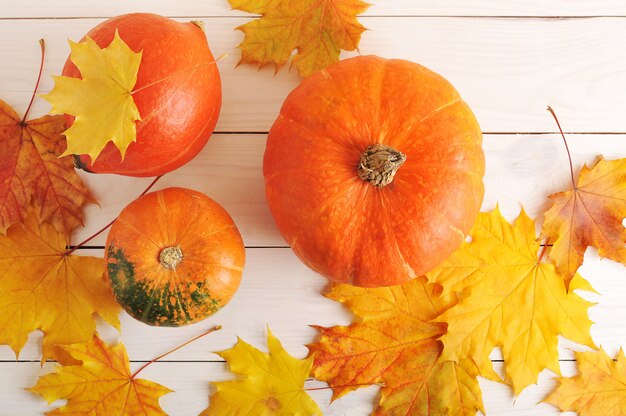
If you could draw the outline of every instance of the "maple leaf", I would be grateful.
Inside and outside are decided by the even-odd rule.
[[[12,108],[0,99],[0,230],[3,234],[11,224],[24,220],[29,207],[32,203],[41,219],[50,223],[69,240],[72,230],[83,223],[81,209],[83,205],[95,201],[76,173],[70,157],[58,158],[66,146],[61,134],[65,127],[63,116],[46,116],[33,120],[23,122]]]
[[[136,378],[130,373],[128,357],[124,346],[120,343],[111,348],[96,335],[90,341],[59,347],[79,365],[70,365],[62,361],[63,366],[58,366],[55,372],[40,377],[35,386],[27,389],[42,396],[49,404],[60,399],[67,399],[66,405],[47,413],[49,415],[71,414],[76,415],[114,415],[118,416],[155,415],[167,415],[158,404],[159,398],[172,390],[151,381]]]
[[[516,395],[528,385],[536,382],[539,372],[546,368],[559,374],[558,351],[558,334],[562,335],[576,342],[590,346],[594,345],[589,333],[591,323],[587,312],[591,304],[572,292],[568,293],[553,264],[541,262],[538,255],[540,244],[535,237],[535,223],[522,211],[512,226],[507,222],[497,209],[489,213],[480,213],[470,234],[473,241],[464,243],[449,259],[428,274],[428,278],[444,286],[444,295],[459,294],[459,302],[440,316],[440,320],[448,323],[448,331],[441,337],[444,344],[443,358],[455,361],[468,357],[473,359],[486,377],[497,379],[488,356],[496,346],[501,347],[506,371],[505,381],[512,386]],[[571,282],[571,289],[594,290],[579,274]]]
[[[616,362],[612,360],[601,348],[600,351],[575,353],[579,374],[570,378],[559,378],[557,387],[544,401],[553,404],[563,411],[574,411],[583,416],[623,416],[626,405],[626,358],[621,348],[618,354]]]
[[[136,140],[136,121],[142,120],[132,95],[132,90],[136,84],[142,53],[136,53],[129,48],[116,31],[114,39],[108,47],[101,49],[88,35],[84,42],[77,43],[70,41],[70,59],[80,71],[82,79],[63,76],[54,76],[55,85],[50,93],[41,96],[52,105],[51,113],[58,114],[64,113],[75,116],[75,120],[69,129],[64,132],[67,139],[67,148],[63,155],[78,154],[88,154],[94,162],[108,142],[112,141],[119,150],[123,158],[130,143]]]
[[[304,383],[310,373],[313,362],[311,358],[303,360],[296,359],[288,354],[279,341],[268,328],[268,345],[269,353],[265,353],[239,339],[233,348],[216,353],[228,362],[231,371],[243,377],[237,380],[211,383],[216,386],[217,390],[210,398],[209,407],[202,412],[200,416],[223,415],[322,415],[321,411],[317,405],[304,390]]]
[[[551,195],[549,198],[553,200],[553,205],[546,213],[542,233],[553,241],[553,245],[548,257],[555,262],[558,270],[564,274],[567,285],[582,263],[585,251],[590,246],[596,247],[600,256],[626,264],[626,228],[621,224],[626,215],[626,159],[607,161],[601,158],[591,169],[584,166],[579,176],[577,184],[572,190]]]
[[[0,232],[5,233],[8,227],[16,222],[24,221],[28,209],[32,205],[41,220],[52,223],[69,241],[72,230],[83,223],[81,208],[84,204],[96,202],[75,172],[71,158],[67,157],[58,158],[65,148],[65,142],[61,134],[65,127],[64,116],[46,116],[33,120],[27,120],[41,77],[44,63],[45,43],[40,39],[41,53],[41,61],[38,76],[32,97],[24,116],[20,118],[13,108],[0,99]]]
[[[308,346],[314,361],[314,377],[327,382],[333,390],[333,400],[360,387],[375,384],[382,384],[380,401],[374,415],[423,415],[474,414],[483,408],[481,394],[476,378],[479,370],[471,360],[462,361],[460,366],[450,361],[439,361],[443,345],[438,339],[446,331],[445,324],[432,321],[451,305],[441,297],[440,285],[429,284],[423,277],[414,279],[400,286],[373,288],[360,288],[345,284],[335,285],[327,297],[345,304],[357,317],[357,321],[346,327],[342,326],[327,328],[318,327],[322,335],[318,341]]]
[[[316,71],[322,69],[339,60],[340,50],[356,50],[362,33],[365,29],[356,19],[357,15],[364,12],[371,5],[359,0],[229,0],[232,8],[251,13],[262,14],[262,18],[256,19],[237,28],[243,32],[245,36],[243,41],[239,46],[242,52],[240,63],[256,63],[260,67],[273,62],[277,70],[288,61],[294,49],[298,50],[291,63],[296,67],[302,77],[307,77]]]
[[[39,222],[37,216],[31,211],[23,223],[17,223],[8,228],[6,236],[0,235],[0,312],[0,344],[7,344],[18,354],[26,342],[30,332],[39,329],[44,332],[42,361],[54,355],[54,346],[88,341],[95,332],[94,312],[119,329],[119,306],[116,302],[110,288],[103,278],[104,262],[102,258],[83,256],[65,255],[66,240],[51,224]]]

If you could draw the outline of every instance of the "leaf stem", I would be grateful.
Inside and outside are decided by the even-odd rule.
[[[70,255],[79,248],[83,246],[92,240],[105,231],[114,223],[117,218],[115,218],[101,229],[94,234],[73,247],[68,249],[64,254],[66,256]],[[157,182],[163,175],[162,175],[156,177],[148,186],[138,197],[145,195]]]
[[[547,106],[547,110],[551,113],[558,127],[567,151],[568,158],[571,178],[573,189],[576,190],[577,186],[575,181],[574,172],[571,155],[568,145],[567,140],[566,140],[562,129],[558,119],[553,109],[549,106]]]
[[[541,261],[543,258],[546,252],[550,242],[550,237],[546,238],[546,239],[542,248],[542,250],[539,255],[537,262],[537,264],[541,263]]]
[[[44,62],[45,48],[45,44],[44,39],[40,39],[39,41],[41,52],[41,57],[39,70],[37,79],[35,87],[29,103],[27,108],[21,121],[22,124],[25,124],[27,117],[32,106],[39,86],[41,80]]]
[[[131,96],[141,91],[158,84],[163,82],[169,79],[180,75],[189,72],[194,72],[199,69],[206,66],[215,64],[222,59],[228,54],[224,53],[221,56],[214,60],[205,64],[199,64],[188,70],[179,71],[152,82],[130,92]]]
[[[329,385],[324,387],[306,388],[305,387],[304,391],[311,391],[326,390],[336,388],[357,387],[364,387],[375,386],[384,387],[385,384],[381,382],[377,382],[379,383],[361,383],[344,385],[332,386]],[[309,380],[312,381],[319,381],[317,380]]]
[[[211,333],[222,329],[221,325],[216,325],[203,333],[183,343],[171,350],[157,357],[146,363],[131,375],[130,379],[132,380],[142,371],[147,367],[155,362],[172,353],[203,337]]]

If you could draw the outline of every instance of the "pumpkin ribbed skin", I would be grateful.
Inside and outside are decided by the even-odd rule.
[[[90,172],[120,174],[130,176],[152,176],[161,175],[182,166],[194,157],[209,140],[217,121],[221,105],[221,83],[219,73],[208,45],[204,31],[193,23],[184,23],[153,14],[137,13],[119,16],[105,21],[87,33],[102,49],[112,42],[117,29],[122,40],[135,52],[143,51],[133,97],[143,120],[136,123],[137,140],[128,147],[123,162],[119,151],[110,141],[93,164],[87,155],[80,155],[79,165]],[[80,73],[69,57],[62,72],[64,76],[80,78]],[[156,83],[140,91],[136,91],[152,83]],[[68,116],[70,124],[74,118]]]
[[[401,60],[387,60],[372,56],[363,56],[341,61],[303,81],[287,98],[269,134],[264,162],[267,201],[278,228],[295,253],[309,267],[334,281],[369,287],[395,285],[427,272],[450,255],[461,243],[473,224],[483,199],[484,160],[481,130],[470,109],[457,92],[444,78],[417,64]],[[407,158],[388,185],[378,188],[357,175],[362,154],[374,144],[385,144],[403,153]]]
[[[218,204],[200,192],[179,188],[169,188],[147,194],[130,203],[120,214],[112,226],[108,236],[105,250],[106,276],[119,303],[131,316],[149,325],[166,326],[178,326],[197,322],[215,313],[231,299],[239,285],[245,260],[245,250],[240,234],[228,213]],[[178,262],[172,268],[167,255],[168,250],[179,250]]]

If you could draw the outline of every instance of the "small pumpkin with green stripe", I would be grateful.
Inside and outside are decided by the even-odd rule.
[[[200,192],[181,188],[168,188],[144,195],[128,205],[114,222],[109,233],[105,249],[106,276],[119,303],[134,318],[149,325],[162,326],[180,326],[200,321],[212,315],[229,302],[239,286],[245,260],[245,250],[241,236],[232,219],[223,207]]]

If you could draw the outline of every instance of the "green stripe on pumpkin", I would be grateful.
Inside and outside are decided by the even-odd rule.
[[[127,312],[136,319],[147,324],[157,326],[179,326],[208,317],[221,308],[223,302],[219,299],[213,299],[204,281],[197,282],[193,279],[188,279],[194,283],[181,282],[172,289],[168,281],[163,286],[158,286],[148,278],[139,282],[135,281],[135,268],[133,263],[128,260],[123,249],[110,245],[108,249],[108,273],[116,299]],[[180,301],[187,298],[187,303]]]

